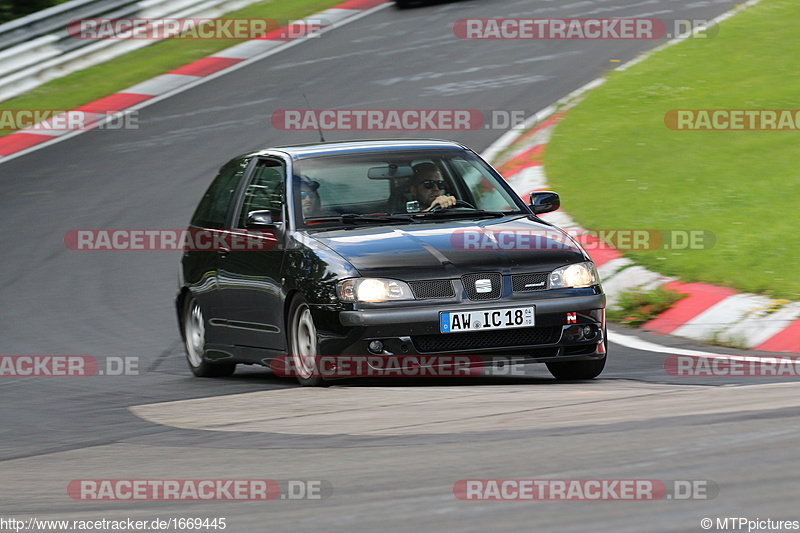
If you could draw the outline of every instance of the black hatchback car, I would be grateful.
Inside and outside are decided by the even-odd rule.
[[[237,364],[274,365],[280,359],[290,362],[301,385],[324,385],[326,380],[316,366],[320,357],[369,356],[372,362],[388,357],[415,356],[431,365],[454,355],[468,355],[474,364],[492,364],[502,355],[526,363],[544,363],[558,379],[592,379],[601,373],[606,359],[605,299],[594,264],[579,244],[561,230],[536,216],[559,208],[558,194],[534,191],[527,206],[496,171],[468,147],[435,139],[337,142],[273,148],[242,155],[225,164],[201,200],[186,233],[214,235],[205,246],[185,246],[176,305],[190,369],[199,377],[232,375]]]

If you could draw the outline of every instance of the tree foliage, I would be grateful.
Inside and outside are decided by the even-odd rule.
[[[6,22],[47,8],[60,3],[59,0],[0,0],[0,23]]]

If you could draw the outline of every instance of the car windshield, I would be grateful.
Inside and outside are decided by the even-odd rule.
[[[294,164],[294,173],[300,184],[294,188],[301,209],[303,221],[309,225],[326,223],[347,224],[411,221],[408,219],[462,217],[527,213],[522,205],[499,183],[499,179],[481,160],[466,152],[438,152],[401,152],[312,157],[299,160]],[[446,202],[436,197],[449,197]]]

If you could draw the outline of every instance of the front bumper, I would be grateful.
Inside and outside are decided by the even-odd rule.
[[[389,307],[337,311],[336,317],[339,333],[326,333],[321,340],[320,347],[323,354],[366,356],[442,356],[465,354],[485,363],[510,358],[521,364],[545,362],[602,359],[605,355],[605,295],[599,291],[594,293],[554,298],[540,298],[528,300],[454,301],[433,304],[429,301],[417,306]],[[520,306],[534,306],[535,319],[533,327],[451,333],[440,333],[440,312],[488,311]],[[380,341],[380,351],[376,350],[373,341]]]

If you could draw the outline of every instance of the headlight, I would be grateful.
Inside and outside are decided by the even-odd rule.
[[[588,287],[599,284],[599,276],[593,262],[584,262],[565,266],[554,270],[550,275],[550,288],[577,288]]]
[[[354,278],[339,282],[337,290],[340,299],[347,302],[376,302],[406,300],[413,300],[414,298],[409,286],[404,282],[395,280],[372,278]]]

